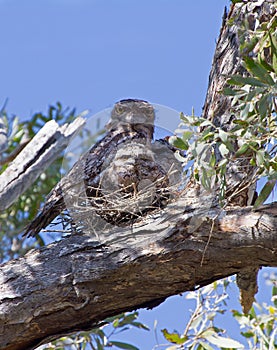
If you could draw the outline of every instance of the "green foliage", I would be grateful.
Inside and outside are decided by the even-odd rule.
[[[243,65],[247,74],[227,77],[227,85],[222,92],[231,98],[232,104],[230,115],[232,115],[232,127],[227,131],[222,127],[218,127],[208,120],[194,116],[185,116],[181,113],[181,122],[176,134],[170,141],[177,147],[187,152],[187,158],[183,159],[186,170],[192,174],[195,180],[201,183],[203,187],[210,191],[217,183],[219,187],[219,199],[224,205],[226,198],[226,175],[229,163],[244,158],[257,170],[249,180],[250,184],[261,178],[268,178],[256,202],[256,206],[261,205],[273,191],[277,178],[277,165],[276,142],[277,130],[276,126],[277,94],[277,23],[276,18],[270,22],[261,24],[255,32],[250,31],[248,27],[243,27],[240,31],[241,44],[240,49]],[[193,163],[193,167],[187,166]]]
[[[260,193],[255,205],[257,207],[263,203],[273,191],[276,182],[277,176],[276,139],[277,132],[276,124],[277,72],[277,24],[276,19],[268,23],[263,23],[254,33],[250,31],[250,38],[246,41],[241,42],[241,49],[243,64],[249,76],[245,77],[239,76],[233,76],[229,78],[227,82],[233,87],[229,90],[223,90],[226,95],[232,96],[232,105],[236,118],[234,121],[235,126],[231,131],[237,138],[240,143],[240,147],[234,156],[238,157],[243,155],[249,157],[249,163],[257,168],[256,180],[263,177],[268,178]],[[245,37],[245,30],[248,34],[247,28],[241,28],[240,37]],[[250,57],[253,50],[258,52],[257,56]]]
[[[175,331],[171,333],[165,329],[161,331],[168,342],[176,345],[168,347],[167,350],[187,349],[192,350],[208,349],[209,350],[215,349],[215,346],[222,348],[242,348],[242,344],[237,341],[226,336],[225,331],[222,329],[217,327],[215,323],[217,315],[225,314],[226,299],[228,299],[227,288],[231,280],[229,279],[224,279],[216,282],[194,292],[187,293],[186,298],[194,300],[196,304],[194,309],[182,335]]]
[[[226,331],[217,326],[218,319],[217,317],[230,311],[226,310],[228,297],[228,288],[233,282],[231,278],[227,278],[213,283],[197,291],[188,293],[185,298],[195,300],[196,305],[182,334],[176,331],[171,333],[166,329],[161,330],[163,335],[170,345],[166,350],[181,350],[185,349],[190,350],[241,349],[245,348],[241,341],[228,337]],[[273,276],[269,281],[272,285],[272,304],[270,305],[263,303],[263,306],[256,303],[247,316],[235,310],[231,311],[233,316],[243,331],[241,333],[242,339],[245,339],[248,349],[264,350],[268,349],[276,349],[277,345],[277,290],[276,277]]]
[[[262,349],[269,350],[277,348],[277,283],[276,276],[273,275],[268,277],[267,282],[268,284],[272,285],[272,299],[271,297],[272,304],[263,303],[261,304],[255,303],[250,312],[248,316],[246,316],[235,310],[233,310],[233,316],[237,321],[243,331],[241,332],[242,336],[246,339],[249,349]]]
[[[29,248],[23,245],[23,241],[17,237],[23,231],[25,226],[33,219],[45,197],[60,179],[60,170],[63,159],[62,155],[54,162],[41,174],[32,187],[25,192],[18,200],[5,211],[0,213],[0,236],[1,242],[0,257],[0,261],[7,260],[22,255]],[[72,121],[75,117],[75,110],[63,109],[59,102],[54,106],[50,106],[47,114],[39,113],[34,114],[32,118],[28,121],[20,122],[18,116],[10,117],[4,111],[2,116],[8,131],[8,148],[1,155],[1,162],[2,166],[0,170],[0,174],[4,171],[19,151],[38,131],[46,122],[53,119],[60,124]],[[37,243],[41,245],[44,243],[39,236]]]
[[[138,313],[134,312],[132,313],[123,313],[119,315],[106,319],[103,323],[103,325],[96,329],[94,329],[88,332],[81,332],[76,335],[69,337],[63,337],[58,340],[43,346],[42,350],[84,350],[82,349],[91,350],[103,350],[111,348],[114,349],[139,350],[138,348],[133,345],[121,341],[113,340],[115,336],[133,327],[145,330],[149,330],[147,326],[137,321]]]
[[[185,336],[182,336],[178,333],[177,332],[169,333],[167,329],[163,329],[161,330],[166,340],[172,343],[177,344],[183,344],[189,339]]]
[[[256,181],[263,176],[267,179],[256,202],[256,206],[261,205],[273,190],[277,179],[276,128],[277,63],[276,18],[270,22],[259,25],[255,32],[251,32],[245,23],[240,32],[241,55],[246,74],[227,77],[227,84],[222,93],[232,98],[232,128],[227,131],[206,119],[181,114],[181,123],[171,141],[176,147],[186,151],[186,159],[179,155],[184,164],[187,173],[209,190],[219,184],[219,198],[223,204],[226,197],[226,174],[229,162],[242,158],[248,159],[249,163],[257,169],[255,177],[249,181]],[[238,340],[230,338],[225,331],[217,325],[217,316],[225,314],[228,295],[226,289],[231,282],[227,279],[215,283],[195,292],[188,293],[187,298],[193,299],[196,305],[183,332],[162,330],[162,334],[170,346],[167,350],[187,349],[194,350],[235,349],[244,347]],[[46,195],[60,179],[60,171],[63,159],[62,154],[37,180],[32,188],[24,193],[8,210],[0,214],[0,237],[1,241],[0,262],[23,254],[26,249],[17,237],[23,231],[24,227],[36,214]],[[102,350],[110,348],[137,350],[136,346],[116,340],[115,336],[133,327],[148,330],[146,326],[137,321],[138,312],[117,315],[108,319],[99,328],[60,339],[43,346],[41,349],[69,350]],[[251,349],[276,349],[277,319],[277,286],[275,281],[272,290],[272,305],[255,305],[248,317],[235,310],[232,314],[243,330],[241,334]],[[2,154],[0,174],[5,170],[22,145],[28,142],[47,121],[53,119],[62,124],[71,121],[75,116],[75,110],[63,110],[61,104],[57,102],[56,106],[50,106],[47,114],[37,113],[27,122],[20,122],[18,117],[9,118],[6,113],[2,112],[3,121],[6,125],[9,137],[7,150]],[[232,3],[245,3],[240,0],[232,0]],[[40,237],[38,243],[44,244]]]
[[[259,305],[255,302],[255,306],[259,313],[258,315],[253,306],[250,312],[248,317],[242,314],[237,311],[233,311],[233,317],[237,320],[240,325],[240,329],[246,329],[240,333],[246,338],[249,348],[254,349],[276,349],[277,345],[277,311],[276,307],[267,305]]]

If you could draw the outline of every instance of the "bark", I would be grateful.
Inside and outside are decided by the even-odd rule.
[[[1,118],[1,111],[0,113],[0,154],[6,150],[8,142],[7,131],[7,129],[4,123],[3,118]]]
[[[227,276],[245,271],[255,271],[261,266],[277,266],[277,203],[266,205],[256,211],[251,207],[237,207],[221,209],[216,205],[215,194],[202,192],[194,186],[187,186],[175,200],[162,211],[149,215],[141,222],[126,229],[101,227],[90,235],[73,235],[43,248],[31,251],[23,257],[0,266],[0,350],[23,350],[33,349],[40,344],[64,334],[93,328],[103,321],[106,317],[141,307],[152,307],[160,303],[169,296],[200,287]],[[226,83],[222,73],[233,73],[241,69],[237,51],[236,22],[230,30],[224,18],[211,73],[209,87],[203,115],[215,118],[219,125],[228,124],[230,117],[228,113],[230,101],[217,92]],[[258,16],[274,3],[270,1],[251,2],[252,10]],[[231,7],[228,18],[237,16],[242,10],[242,3]],[[245,283],[243,272],[239,277],[241,286]]]
[[[0,111],[0,161],[1,159],[1,153],[2,153],[7,149],[8,145],[8,133],[7,126],[6,126],[4,121],[3,114],[4,111],[6,106],[7,100],[6,100]]]
[[[143,307],[151,307],[161,302],[169,296],[206,285],[216,280],[236,273],[247,266],[277,266],[277,204],[268,205],[257,211],[247,208],[238,208],[226,211],[215,208],[200,208],[187,205],[187,201],[180,199],[175,204],[170,206],[166,212],[126,231],[114,230],[102,234],[98,243],[95,237],[74,235],[39,250],[33,250],[20,259],[9,262],[2,266],[0,272],[0,349],[10,350],[33,349],[39,344],[59,335],[92,328],[109,316]]]
[[[270,21],[270,19],[276,15],[276,1],[269,0],[269,1],[262,0],[260,1],[250,1],[232,6],[228,15],[224,13],[223,22],[216,48],[209,79],[208,89],[204,106],[202,116],[212,121],[214,125],[228,132],[234,127],[233,121],[236,117],[230,112],[232,99],[222,93],[223,88],[226,87],[226,80],[232,75],[240,75],[247,76],[248,73],[242,64],[242,60],[239,49],[239,45],[250,40],[249,32],[254,31],[261,23]],[[242,156],[228,164],[228,172],[226,176],[227,189],[226,190],[226,196],[230,204],[242,206],[251,205],[256,195],[255,191],[256,187],[255,178],[257,169],[249,164],[249,159]],[[245,31],[238,36],[238,32],[242,31],[241,24],[245,22],[250,31]],[[218,162],[222,158],[218,148],[214,148]],[[238,148],[237,142],[232,142],[235,152]],[[255,49],[249,55],[256,55]],[[243,53],[247,56],[247,51]]]
[[[222,94],[221,90],[225,87],[228,76],[238,74],[248,74],[242,65],[239,49],[240,41],[242,37],[239,38],[238,33],[242,22],[247,22],[250,31],[255,31],[255,27],[264,22],[269,22],[271,18],[275,16],[277,8],[275,0],[247,1],[247,4],[240,3],[232,5],[228,15],[224,12],[223,21],[216,47],[209,79],[208,89],[204,106],[202,116],[212,120],[215,125],[223,127],[228,131],[231,127],[232,116],[230,112],[231,102],[231,98]],[[243,41],[248,41],[249,37],[245,32]]]
[[[9,166],[4,173],[0,174],[0,211],[8,208],[25,190],[29,188],[38,177],[60,154],[62,150],[66,147],[73,136],[81,129],[85,122],[85,121],[82,117],[78,117],[75,121],[70,124],[66,124],[60,127],[54,120],[48,122],[24,148]]]

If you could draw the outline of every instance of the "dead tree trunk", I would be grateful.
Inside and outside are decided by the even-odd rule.
[[[93,233],[89,236],[75,235],[40,249],[31,251],[23,257],[0,266],[0,350],[28,350],[63,334],[92,328],[109,316],[141,307],[152,307],[160,303],[169,296],[206,285],[215,280],[237,273],[243,269],[262,266],[277,266],[277,204],[267,205],[255,211],[251,207],[222,209],[215,205],[211,194],[198,199],[196,189],[188,187],[176,200],[156,215],[150,215],[142,222],[128,229],[115,228],[112,232],[97,232],[97,238]],[[229,100],[217,93],[224,83],[221,73],[232,73],[241,69],[238,57],[236,27],[228,28],[227,19],[238,15],[244,9],[240,3],[232,6],[228,16],[223,23],[210,78],[210,82],[203,115],[217,119],[219,124],[228,123]],[[272,1],[259,1],[257,6],[251,2],[252,10],[259,15],[272,5]],[[230,70],[224,71],[227,66]]]

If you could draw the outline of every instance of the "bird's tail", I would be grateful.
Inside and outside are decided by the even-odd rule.
[[[65,204],[63,198],[59,198],[58,200],[56,199],[52,201],[47,201],[42,209],[39,213],[30,224],[26,227],[23,237],[33,237],[38,234],[41,230],[49,225],[65,208]]]

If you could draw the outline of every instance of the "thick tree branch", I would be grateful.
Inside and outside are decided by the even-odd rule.
[[[10,165],[5,172],[0,175],[0,211],[9,207],[23,192],[30,187],[40,174],[59,156],[61,152],[67,145],[71,139],[83,126],[85,122],[84,118],[79,117],[70,124],[66,124],[60,127],[54,120],[48,122],[44,126],[19,154]]]
[[[227,86],[227,79],[232,75],[239,75],[248,76],[249,74],[243,65],[240,46],[251,40],[250,33],[253,32],[262,24],[268,23],[276,15],[277,7],[274,1],[263,0],[259,1],[253,1],[243,2],[232,5],[228,15],[225,13],[223,19],[223,23],[217,43],[209,79],[208,89],[204,106],[202,116],[212,121],[214,125],[228,132],[234,128],[233,120],[238,118],[232,109],[232,104],[233,98],[223,94],[223,88]],[[230,203],[242,206],[251,205],[255,197],[256,181],[256,174],[257,168],[251,165],[247,156],[244,155],[229,162],[226,177],[226,195]],[[243,55],[252,57],[257,54],[258,48],[249,53],[244,48]],[[218,147],[215,147],[216,158],[218,162],[222,157]],[[239,148],[237,141],[229,139],[235,150]]]
[[[92,328],[109,316],[141,307],[154,306],[169,296],[202,286],[226,276],[237,273],[246,268],[254,269],[260,266],[277,266],[277,204],[267,205],[254,212],[251,207],[241,208],[236,207],[223,210],[214,204],[215,194],[200,194],[193,186],[185,189],[174,203],[168,205],[164,211],[150,215],[141,222],[124,230],[115,227],[107,230],[102,228],[88,236],[74,235],[39,250],[33,250],[23,257],[2,265],[0,271],[0,350],[22,350],[33,349],[40,343],[59,335]],[[203,115],[214,120],[218,126],[226,124],[230,118],[228,111],[229,101],[217,92],[226,83],[222,73],[235,73],[241,69],[238,57],[236,27],[229,29],[224,21],[210,79],[210,84]],[[253,2],[253,10],[258,17],[261,11],[272,5],[271,1]],[[231,7],[229,18],[239,12],[242,3]],[[0,203],[6,203],[2,198]],[[19,176],[23,176],[22,169]]]
[[[94,327],[106,317],[141,307],[152,306],[159,303],[169,296],[202,286],[216,280],[236,273],[246,266],[277,266],[277,203],[265,206],[258,211],[254,211],[250,208],[235,208],[228,210],[188,207],[186,201],[180,199],[163,213],[128,230],[116,229],[100,236],[103,242],[96,242],[95,237],[81,236],[72,236],[35,251],[31,251],[24,257],[7,263],[0,268],[0,349],[11,350],[32,349],[49,337]]]
[[[237,34],[241,28],[242,23],[247,23],[249,31],[255,31],[256,26],[264,22],[269,22],[276,14],[277,9],[276,2],[269,0],[264,0],[258,1],[254,0],[240,3],[231,6],[229,13],[224,15],[219,37],[217,43],[209,78],[208,88],[202,116],[211,120],[216,126],[220,126],[228,130],[232,127],[231,123],[232,117],[230,110],[232,99],[222,93],[222,89],[226,86],[226,82],[229,76],[239,74],[247,75],[247,71],[243,66],[239,50],[239,46],[245,41],[249,41],[249,35],[246,31],[242,37]]]

